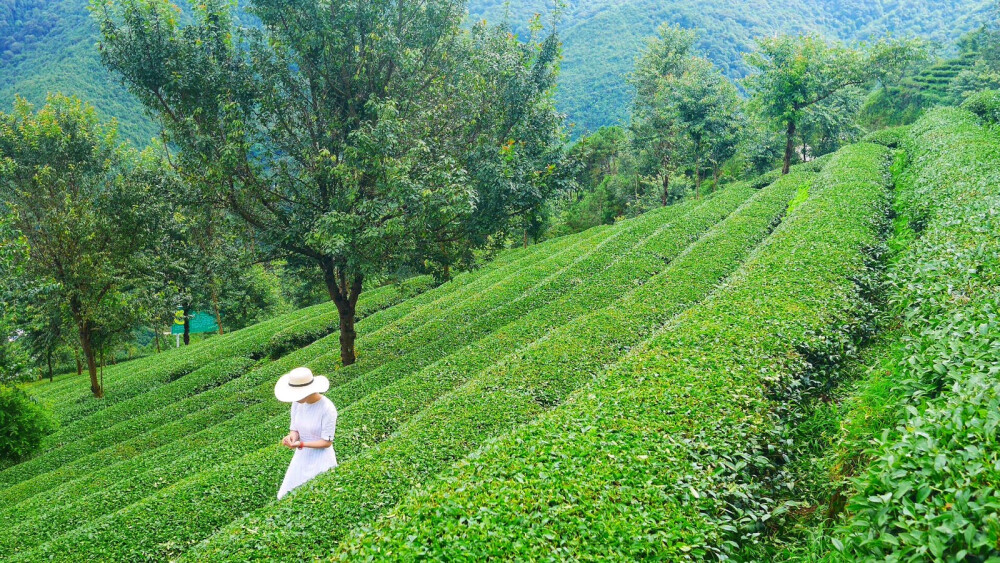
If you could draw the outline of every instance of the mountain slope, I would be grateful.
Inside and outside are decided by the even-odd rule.
[[[558,96],[560,107],[580,130],[590,130],[626,119],[630,92],[625,80],[640,49],[662,22],[701,29],[698,47],[731,78],[745,75],[742,53],[751,48],[755,37],[777,33],[815,32],[843,40],[863,40],[888,33],[921,36],[946,46],[953,44],[963,33],[981,25],[992,2],[981,0],[824,0],[820,1],[726,0],[569,0],[558,23],[564,46],[564,58]],[[547,0],[514,0],[510,2],[511,21],[526,22],[535,13],[547,13],[552,3]],[[470,0],[470,17],[495,21],[502,19],[507,12],[505,3],[498,0]]]
[[[625,78],[646,39],[664,22],[702,29],[699,47],[732,78],[745,74],[741,53],[751,47],[754,37],[779,32],[817,32],[844,40],[864,39],[885,33],[914,34],[948,45],[981,22],[990,0],[837,0],[776,2],[772,0],[746,0],[738,3],[727,0],[568,0],[558,23],[564,46],[564,59],[557,100],[577,134],[626,119],[630,95]],[[37,103],[43,101],[46,93],[56,91],[76,95],[95,105],[104,116],[119,118],[123,135],[142,145],[158,130],[136,101],[101,67],[96,50],[96,29],[88,17],[86,0],[0,0],[0,109],[9,108],[16,92]],[[509,5],[510,20],[522,28],[535,12],[547,14],[552,3],[547,0],[512,0]],[[470,0],[469,18],[503,21],[508,6],[501,0]]]
[[[765,238],[811,172],[803,172],[782,185],[760,191],[739,183],[706,198],[651,212],[642,217],[506,253],[488,267],[401,302],[406,292],[391,287],[369,292],[359,329],[359,363],[338,369],[334,334],[326,335],[331,308],[325,305],[305,311],[300,322],[291,316],[210,340],[198,346],[111,368],[105,375],[108,401],[93,401],[73,379],[31,385],[31,392],[54,407],[64,427],[47,440],[36,458],[0,472],[0,549],[14,559],[96,557],[107,553],[123,559],[174,558],[252,510],[271,511],[277,484],[288,462],[288,452],[274,445],[287,425],[288,408],[271,397],[274,378],[297,364],[331,376],[330,396],[341,410],[336,447],[344,465],[336,477],[345,481],[341,512],[349,523],[356,508],[376,516],[411,487],[486,438],[547,411],[678,313],[705,297]],[[420,472],[400,471],[392,482],[367,486],[364,481],[388,474],[367,469],[388,463]],[[319,340],[280,357],[278,343],[296,340],[301,347],[307,332]],[[412,445],[434,429],[438,445],[416,451]],[[302,517],[297,519],[307,530],[329,520]],[[438,456],[420,465],[403,453]],[[246,545],[227,541],[237,558]],[[382,499],[373,505],[364,500],[368,494]],[[105,487],[114,481],[128,486]]]

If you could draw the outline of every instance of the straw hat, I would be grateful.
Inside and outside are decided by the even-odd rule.
[[[274,390],[276,398],[280,401],[289,403],[298,401],[314,393],[325,393],[329,388],[329,380],[324,376],[314,376],[311,370],[305,367],[299,367],[284,375],[277,382]]]

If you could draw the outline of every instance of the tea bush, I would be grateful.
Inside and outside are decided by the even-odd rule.
[[[1000,91],[994,90],[984,90],[969,97],[962,105],[963,108],[975,114],[987,124],[996,124],[1000,123]]]
[[[389,558],[476,559],[497,556],[527,560],[551,558],[676,559],[724,556],[760,536],[768,519],[778,516],[769,492],[781,483],[781,451],[787,447],[781,405],[789,387],[808,385],[810,376],[823,377],[812,361],[833,361],[850,352],[851,337],[864,330],[870,310],[855,280],[865,275],[870,266],[869,250],[878,246],[885,227],[889,157],[886,148],[862,143],[843,150],[830,160],[809,190],[809,195],[717,293],[689,310],[561,406],[519,430],[507,432],[426,487],[416,488],[387,516],[339,546],[343,558]]]
[[[33,452],[42,438],[54,428],[55,424],[51,415],[36,401],[14,386],[0,385],[0,461],[10,462],[19,461]]]
[[[846,518],[830,537],[818,536],[813,547],[819,557],[853,560],[924,561],[928,560],[985,561],[1000,556],[1000,500],[997,495],[1000,474],[1000,335],[1000,138],[979,126],[972,114],[956,109],[934,110],[914,125],[907,146],[912,164],[904,175],[904,212],[918,216],[924,227],[891,274],[892,305],[903,317],[901,358],[894,368],[893,393],[898,402],[885,405],[899,420],[896,430],[883,433],[870,453],[875,459],[855,483]]]
[[[504,328],[497,341],[422,373],[344,412],[344,418],[357,420],[344,446],[357,457],[293,494],[294,501],[271,504],[252,516],[233,523],[190,554],[194,558],[237,560],[257,557],[296,559],[320,557],[335,547],[350,529],[381,514],[413,488],[479,446],[561,403],[568,395],[643,340],[675,314],[697,302],[741,262],[778,222],[791,197],[810,176],[795,174],[758,193],[748,186],[728,187],[708,209],[726,218],[702,235],[692,218],[663,233],[608,272],[588,297],[575,304],[561,301],[558,310],[577,307],[591,312],[560,326],[526,347],[497,357],[486,352],[518,336]],[[541,321],[537,316],[517,330],[526,331]],[[419,409],[419,414],[400,426],[400,414],[410,416]],[[291,528],[273,523],[294,521],[301,524]],[[746,201],[729,214],[734,205],[724,200]],[[252,538],[244,536],[248,528],[256,531]],[[591,303],[606,303],[595,311]],[[375,448],[367,445],[384,441]]]
[[[287,407],[270,401],[255,408],[251,420],[259,420],[269,412],[272,417],[248,430],[245,422],[233,421],[231,428],[240,430],[241,443],[237,446],[211,444],[207,450],[194,454],[197,464],[188,459],[182,465],[206,466],[214,459],[217,464],[236,457],[237,461],[196,475],[146,499],[132,505],[110,518],[102,519],[95,524],[101,531],[96,535],[85,526],[33,551],[24,552],[27,558],[51,555],[66,556],[69,544],[83,541],[87,552],[129,554],[136,557],[170,556],[183,551],[189,538],[197,539],[249,508],[271,501],[287,462],[287,452],[272,446],[278,428],[287,427]],[[518,270],[508,283],[495,286],[493,291],[477,293],[456,304],[443,315],[452,322],[439,320],[428,324],[425,330],[404,333],[411,341],[418,337],[435,342],[433,347],[400,347],[416,357],[405,361],[409,365],[418,365],[420,355],[431,358],[479,332],[467,330],[470,323],[482,323],[485,316],[497,323],[504,319],[516,319],[520,311],[528,310],[564,295],[566,289],[585,286],[589,278],[600,273],[608,264],[622,259],[624,250],[661,229],[666,218],[682,218],[694,205],[683,205],[575,238],[576,244],[546,258],[546,264]],[[352,402],[386,384],[379,379],[366,379],[367,375],[352,366],[337,373],[343,383],[365,380],[369,383],[361,386],[339,385],[327,394],[345,413]],[[146,539],[137,540],[114,530],[118,522],[127,520],[133,524],[156,521],[155,531]],[[150,471],[170,484],[192,472],[182,470],[175,461],[171,471],[162,471],[157,463]],[[72,511],[89,513],[95,503],[89,498],[72,505]],[[266,446],[270,447],[242,459],[234,452]],[[203,504],[196,517],[190,510],[178,511],[177,505]],[[19,548],[28,546],[19,530],[10,535]],[[262,386],[262,394],[270,394],[271,380]],[[105,503],[98,513],[106,513],[109,507]],[[511,291],[519,291],[520,295],[506,296]],[[424,332],[441,337],[434,340]],[[494,305],[484,308],[483,300]],[[124,502],[136,502],[131,496]],[[222,449],[227,455],[216,455]]]

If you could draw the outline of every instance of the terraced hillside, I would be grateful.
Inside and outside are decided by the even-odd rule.
[[[550,558],[703,558],[766,553],[787,519],[787,498],[804,496],[792,469],[801,451],[803,412],[838,386],[838,369],[879,332],[886,276],[886,239],[918,257],[964,247],[986,230],[955,231],[954,213],[976,212],[995,234],[995,216],[978,196],[996,197],[998,181],[963,177],[962,188],[950,189],[929,172],[942,151],[953,150],[940,127],[978,138],[977,158],[996,163],[995,142],[965,111],[933,112],[923,128],[884,136],[895,148],[864,142],[776,177],[733,184],[715,194],[543,244],[509,251],[487,266],[434,288],[423,278],[368,291],[361,300],[357,364],[340,367],[333,306],[321,305],[184,349],[117,366],[105,372],[106,399],[94,400],[76,376],[32,384],[28,390],[55,410],[62,424],[31,460],[0,470],[0,550],[10,561],[81,560],[413,559]],[[274,498],[291,454],[277,444],[288,425],[288,406],[272,399],[273,381],[299,364],[331,377],[329,396],[341,411],[335,445],[341,465],[278,501]],[[849,548],[853,557],[886,557],[892,550],[863,539],[897,533],[865,506],[860,491],[841,532],[802,539],[790,553],[828,556]],[[894,193],[921,231],[900,243],[892,233]],[[882,487],[883,465],[897,463],[890,452],[903,436],[886,437],[886,458],[871,458],[871,489]],[[959,385],[949,380],[926,408],[944,408]],[[992,304],[998,279],[991,269],[978,287]],[[911,272],[935,272],[915,258]],[[918,416],[900,402],[899,417]],[[893,192],[895,176],[908,187]]]

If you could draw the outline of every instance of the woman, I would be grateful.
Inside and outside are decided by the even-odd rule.
[[[279,401],[292,403],[290,432],[280,443],[295,451],[277,496],[279,500],[293,489],[307,482],[322,473],[337,466],[336,456],[332,446],[337,418],[337,411],[332,401],[321,394],[330,389],[327,377],[313,375],[309,368],[300,367],[281,377],[275,385],[275,396]]]

